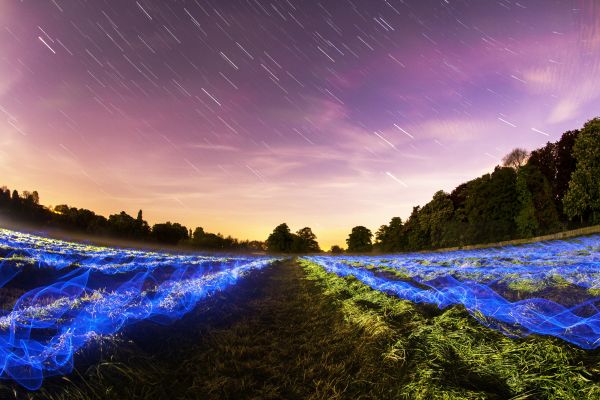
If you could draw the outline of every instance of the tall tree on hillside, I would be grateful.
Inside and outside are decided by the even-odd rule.
[[[372,239],[373,235],[371,231],[367,228],[363,226],[355,226],[352,230],[349,236],[346,241],[348,248],[348,252],[368,252],[372,250]]]
[[[563,200],[565,213],[570,218],[578,217],[583,222],[600,223],[600,118],[596,118],[586,123],[578,136],[573,149],[573,154],[577,162],[575,171],[572,174],[569,184],[569,188]]]
[[[386,242],[388,247],[386,251],[390,251],[395,252],[401,251],[406,245],[406,237],[404,233],[404,228],[402,219],[399,217],[393,217],[388,225]]]
[[[284,253],[292,251],[293,244],[294,240],[294,235],[290,231],[290,229],[286,223],[281,223],[283,224],[278,225],[269,236],[266,242],[268,252],[279,252]]]
[[[515,148],[502,159],[504,167],[509,167],[517,170],[526,163],[527,159],[528,159],[529,155],[528,151],[522,148]]]

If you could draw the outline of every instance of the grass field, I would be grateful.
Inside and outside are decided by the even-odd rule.
[[[39,391],[29,392],[6,380],[0,388],[0,398],[65,399],[120,399],[129,398],[164,399],[395,399],[588,399],[600,398],[600,352],[582,350],[556,338],[535,336],[515,340],[483,326],[457,305],[442,311],[432,306],[416,305],[373,290],[351,277],[342,278],[325,272],[322,268],[305,260],[288,260],[252,273],[237,285],[209,299],[179,321],[166,327],[145,321],[131,326],[114,338],[88,347],[75,357],[75,370],[70,376],[47,378]]]

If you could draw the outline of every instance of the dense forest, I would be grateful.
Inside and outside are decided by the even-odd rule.
[[[5,220],[30,224],[34,226],[46,228],[53,228],[103,237],[108,237],[132,241],[170,245],[180,245],[205,250],[234,251],[261,251],[265,250],[264,242],[254,241],[240,241],[230,236],[205,232],[203,228],[198,227],[193,231],[178,223],[165,222],[150,226],[143,218],[142,209],[135,218],[122,211],[107,218],[86,209],[61,205],[51,208],[39,204],[39,195],[37,191],[29,192],[24,190],[21,194],[16,190],[11,191],[4,186],[0,190],[0,215]]]
[[[354,227],[346,242],[350,252],[394,252],[423,250],[486,243],[537,236],[600,223],[600,117],[586,123],[582,129],[565,132],[559,140],[529,153],[522,149],[515,149],[504,158],[502,166],[497,166],[493,172],[459,185],[450,193],[439,191],[435,193],[431,201],[423,206],[416,206],[406,221],[398,217],[392,218],[389,224],[381,226],[374,235],[370,230],[362,226]],[[340,251],[338,246],[331,250]]]

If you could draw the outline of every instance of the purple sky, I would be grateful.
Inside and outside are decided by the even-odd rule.
[[[0,13],[0,183],[21,190],[39,190],[44,204],[68,204],[89,208],[106,215],[123,210],[133,214],[141,207],[150,223],[170,220],[244,238],[264,239],[277,223],[286,222],[295,230],[310,225],[324,247],[342,243],[353,225],[364,225],[374,230],[394,216],[407,217],[413,205],[426,203],[439,188],[450,192],[457,184],[490,171],[514,147],[536,148],[600,114],[600,5],[593,1],[344,0],[322,1],[276,0],[191,0],[187,1],[65,0],[31,1],[1,0]]]

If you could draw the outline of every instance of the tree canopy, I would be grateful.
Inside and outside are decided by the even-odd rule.
[[[52,207],[46,207],[39,204],[39,195],[37,191],[23,191],[21,195],[17,190],[10,191],[6,186],[0,188],[0,217],[17,222],[23,222],[38,226],[59,228],[64,230],[80,232],[92,235],[171,245],[184,245],[200,249],[215,250],[231,250],[264,251],[264,243],[260,241],[240,241],[229,236],[225,237],[219,234],[208,233],[197,227],[192,238],[192,232],[179,223],[159,223],[150,228],[148,222],[144,220],[143,211],[139,210],[135,218],[124,211],[111,215],[107,218],[90,210],[73,207],[63,204]]]
[[[600,223],[600,140],[600,118],[587,122],[582,130],[566,131],[556,143],[548,143],[543,147],[529,153],[524,149],[516,148],[503,158],[503,166],[497,166],[493,172],[459,185],[449,194],[442,191],[436,192],[431,201],[423,206],[415,206],[405,223],[398,217],[392,218],[389,224],[382,226],[376,231],[374,248],[380,252],[412,251],[493,242],[553,233],[568,227],[574,228],[593,223]]]
[[[363,226],[355,226],[352,230],[349,236],[346,241],[348,247],[348,252],[367,252],[371,251],[373,247],[372,242],[373,233],[367,228]]]
[[[310,227],[305,227],[299,230],[294,235],[286,223],[282,223],[275,228],[266,241],[267,251],[274,253],[314,253],[321,252],[321,250],[316,239],[316,235],[312,231]]]

